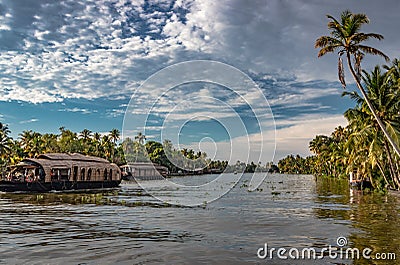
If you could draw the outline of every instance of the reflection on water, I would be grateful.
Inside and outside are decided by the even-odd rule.
[[[98,193],[0,194],[0,264],[174,264],[247,264],[394,264],[394,262],[382,262],[361,260],[331,260],[327,257],[318,261],[296,260],[259,260],[256,251],[266,243],[271,247],[298,248],[314,247],[319,252],[329,245],[336,246],[336,238],[343,235],[348,239],[350,247],[364,248],[369,247],[375,252],[395,252],[400,258],[399,243],[400,223],[399,199],[397,195],[353,192],[349,191],[347,182],[328,179],[316,179],[312,176],[269,175],[258,191],[248,192],[247,187],[250,176],[245,176],[231,192],[215,202],[197,207],[172,207],[150,196],[135,183],[123,183],[120,189]],[[164,196],[178,197],[186,195],[184,188],[173,192],[164,190],[158,186],[157,181],[152,181],[145,187]],[[187,184],[196,183],[199,177],[210,178],[215,176],[192,176],[183,178],[176,178],[175,181]]]

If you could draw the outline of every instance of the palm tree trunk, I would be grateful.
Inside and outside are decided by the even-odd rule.
[[[378,160],[377,165],[378,167],[381,172],[382,175],[385,181],[385,182],[389,188],[392,186],[388,180],[382,167],[379,162]]]
[[[352,67],[350,55],[351,54],[347,53],[347,58],[348,66],[356,82],[357,86],[361,92],[366,102],[378,124],[386,137],[399,157],[400,157],[400,150],[393,139],[389,134],[385,126],[377,114],[375,109],[372,104],[369,100],[365,91],[360,82],[359,78]]]
[[[387,152],[390,168],[391,174],[394,181],[398,190],[400,187],[400,183],[397,172],[394,166],[393,160],[390,151],[389,146],[386,140],[384,138],[384,143],[386,153]]]

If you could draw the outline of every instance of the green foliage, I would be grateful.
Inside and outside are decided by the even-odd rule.
[[[343,138],[338,139],[334,134],[339,133],[337,129],[330,137],[318,136],[310,143],[310,150],[316,154],[315,168],[316,174],[324,174],[339,177],[341,173],[354,173],[356,179],[369,179],[376,190],[382,188],[382,183],[391,188],[400,189],[399,168],[399,158],[400,154],[399,143],[400,100],[399,95],[399,60],[394,60],[391,66],[384,66],[385,72],[378,66],[370,73],[362,70],[361,62],[366,54],[379,55],[389,62],[389,57],[379,50],[364,44],[368,40],[373,39],[382,40],[384,36],[374,33],[367,33],[359,32],[362,26],[369,23],[368,17],[364,14],[354,14],[346,9],[339,20],[328,14],[330,36],[322,36],[315,41],[315,48],[320,48],[318,57],[337,51],[339,56],[339,78],[344,88],[346,87],[341,56],[345,56],[350,71],[362,96],[355,92],[346,92],[342,95],[347,95],[356,101],[356,107],[346,111],[345,116],[350,124],[344,129]]]
[[[325,175],[337,177],[347,176],[352,172],[355,179],[366,179],[370,180],[374,188],[379,190],[388,187],[395,189],[400,189],[400,159],[396,154],[384,135],[370,109],[364,99],[355,92],[343,94],[349,96],[356,102],[356,106],[346,111],[344,115],[348,122],[348,126],[344,128],[339,127],[329,136],[317,135],[310,143],[310,150],[315,154],[312,166],[314,175]],[[395,60],[391,66],[385,66],[383,71],[378,65],[371,73],[364,71],[362,78],[366,90],[367,96],[373,105],[378,115],[395,141],[399,143],[400,133],[400,96],[399,61]]]
[[[3,130],[0,130],[0,158],[3,164],[15,164],[27,157],[31,158],[43,153],[61,152],[66,153],[78,153],[105,158],[112,162],[123,165],[125,161],[122,149],[117,143],[119,136],[119,130],[113,129],[109,134],[101,136],[98,132],[93,134],[90,130],[84,129],[79,135],[63,127],[60,128],[60,134],[53,134],[49,133],[43,134],[29,130],[21,132],[19,139],[15,140],[8,136],[10,132],[6,125],[2,125]]]
[[[66,153],[80,153],[86,155],[101,157],[120,165],[126,164],[128,162],[152,162],[167,167],[171,172],[176,173],[184,168],[193,171],[200,169],[203,174],[213,170],[221,172],[227,167],[228,161],[212,161],[207,158],[207,154],[189,149],[176,150],[170,141],[166,140],[163,144],[155,141],[147,141],[145,144],[145,137],[141,132],[136,136],[134,140],[127,138],[118,145],[120,134],[118,129],[113,129],[107,134],[94,133],[86,128],[78,134],[61,126],[59,134],[53,134],[49,133],[43,134],[29,130],[22,132],[17,140],[14,140],[9,136],[10,132],[7,125],[0,124],[0,173],[1,175],[7,165],[15,164],[28,157],[32,158],[43,153],[59,152]],[[181,159],[182,164],[181,168],[170,161],[167,152],[173,160]],[[188,170],[183,173],[188,173]]]
[[[295,155],[288,155],[288,156],[282,159],[278,162],[278,167],[281,173],[294,174],[313,174],[313,165],[314,161],[312,160],[315,158],[311,156],[304,158],[299,155],[293,156]]]

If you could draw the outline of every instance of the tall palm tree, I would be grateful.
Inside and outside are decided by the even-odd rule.
[[[344,88],[345,86],[344,71],[341,57],[345,54],[348,67],[362,95],[383,133],[393,147],[396,153],[400,156],[400,149],[394,140],[377,114],[375,108],[369,99],[361,83],[361,62],[365,54],[379,55],[389,62],[389,57],[379,50],[369,46],[363,45],[362,43],[370,39],[375,39],[382,40],[384,36],[374,33],[360,33],[361,25],[370,23],[368,17],[364,14],[354,14],[347,10],[341,13],[341,20],[339,21],[330,15],[326,15],[330,20],[328,27],[331,32],[331,36],[322,36],[315,41],[315,48],[321,48],[318,54],[318,58],[328,53],[338,51],[339,57],[339,78]],[[352,58],[355,64],[353,68]]]

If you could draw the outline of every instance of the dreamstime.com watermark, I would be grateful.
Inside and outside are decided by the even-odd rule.
[[[396,253],[390,252],[385,253],[381,252],[374,253],[374,251],[370,248],[365,248],[361,249],[357,248],[346,247],[348,243],[347,238],[343,237],[338,237],[336,242],[337,246],[332,246],[330,245],[322,249],[318,249],[313,247],[305,248],[279,248],[269,247],[267,242],[263,247],[259,248],[257,252],[257,257],[260,259],[271,260],[275,259],[286,260],[313,260],[326,259],[357,260],[361,259],[372,260],[396,260]]]

